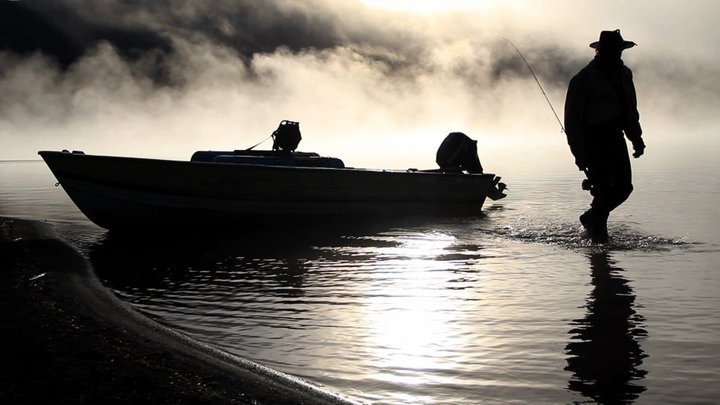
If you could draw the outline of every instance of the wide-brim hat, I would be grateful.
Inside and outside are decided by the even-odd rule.
[[[612,31],[602,31],[600,34],[599,41],[594,42],[589,45],[591,48],[598,49],[617,49],[621,50],[626,49],[633,47],[637,45],[635,42],[629,41],[625,41],[622,37],[619,29]]]

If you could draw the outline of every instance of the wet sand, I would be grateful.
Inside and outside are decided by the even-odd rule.
[[[0,217],[0,356],[0,403],[131,403],[144,402],[162,404],[190,403],[221,404],[337,404],[354,402],[350,399],[302,380],[220,351],[160,325],[131,309],[100,284],[87,260],[55,235],[49,225],[39,222]]]

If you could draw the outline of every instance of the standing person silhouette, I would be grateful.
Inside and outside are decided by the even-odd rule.
[[[568,142],[578,168],[586,172],[589,187],[592,197],[591,208],[580,216],[580,221],[587,230],[593,242],[604,243],[608,241],[607,220],[610,212],[624,202],[633,191],[630,160],[624,135],[631,141],[635,159],[643,155],[645,147],[642,136],[632,71],[622,63],[621,52],[637,44],[623,39],[619,31],[601,31],[599,41],[590,44],[596,51],[596,57],[570,80],[565,105],[565,128]]]

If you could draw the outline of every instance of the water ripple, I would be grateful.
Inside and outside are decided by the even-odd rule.
[[[537,243],[557,246],[570,249],[601,248],[608,250],[662,251],[674,247],[702,245],[698,242],[691,241],[683,237],[675,238],[670,238],[654,235],[648,235],[625,224],[617,223],[608,223],[608,231],[610,238],[609,242],[601,245],[592,242],[584,228],[580,224],[558,223],[538,223],[526,220],[492,229],[487,232],[495,235],[513,240],[531,243]]]

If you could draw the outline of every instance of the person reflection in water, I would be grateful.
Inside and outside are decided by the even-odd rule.
[[[580,222],[587,230],[594,243],[604,243],[608,241],[607,220],[610,212],[624,202],[633,190],[631,179],[631,167],[626,143],[623,134],[631,141],[635,158],[642,156],[645,150],[640,123],[635,89],[631,70],[622,63],[621,52],[637,44],[623,39],[619,30],[601,32],[599,40],[589,45],[596,50],[596,57],[570,80],[565,103],[565,129],[568,143],[578,168],[586,173],[588,178],[583,184],[583,189],[589,189],[593,198],[590,208],[580,216]]]
[[[638,341],[648,333],[640,326],[645,319],[634,310],[635,295],[627,280],[620,275],[623,270],[615,266],[607,252],[595,252],[589,255],[593,289],[586,303],[587,313],[583,319],[573,320],[570,332],[572,338],[566,347],[568,365],[565,369],[574,373],[567,387],[598,403],[605,404],[627,403],[637,399],[646,388],[640,384],[647,372],[639,368],[646,356]]]

